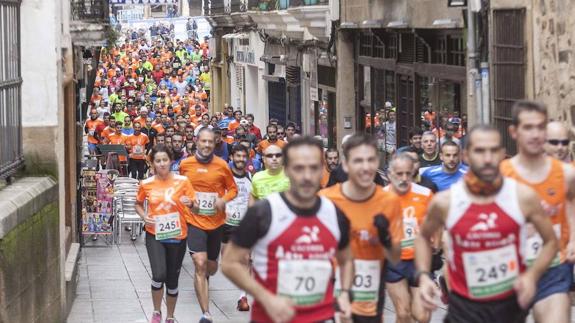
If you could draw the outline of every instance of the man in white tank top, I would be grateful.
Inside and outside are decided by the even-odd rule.
[[[429,206],[428,214],[420,230],[420,235],[415,241],[416,273],[424,306],[434,310],[437,289],[430,277],[431,247],[430,240],[438,230],[445,226],[447,233],[446,263],[450,291],[448,312],[446,322],[466,322],[514,323],[525,321],[528,308],[535,294],[537,282],[555,256],[558,246],[550,221],[545,217],[536,192],[529,187],[501,175],[499,165],[504,156],[500,133],[490,126],[477,126],[469,132],[467,145],[464,153],[470,167],[468,174],[449,189],[436,195]],[[531,266],[526,266],[525,255],[526,225],[529,221],[542,238],[542,250]]]

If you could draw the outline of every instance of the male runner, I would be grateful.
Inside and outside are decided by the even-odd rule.
[[[448,189],[466,173],[468,167],[462,164],[461,161],[460,147],[453,141],[446,141],[441,147],[440,157],[442,162],[440,165],[429,167],[421,174],[421,176],[430,180],[437,186],[439,192]]]
[[[516,140],[517,150],[517,155],[501,164],[501,171],[503,175],[508,176],[534,189],[538,194],[546,216],[550,219],[558,239],[560,251],[550,267],[540,280],[537,287],[537,293],[534,299],[534,317],[537,322],[570,322],[570,302],[568,294],[573,280],[573,263],[575,259],[575,231],[573,207],[575,200],[575,172],[571,166],[560,161],[546,156],[544,150],[546,139],[547,109],[539,103],[528,101],[519,101],[514,104],[512,111],[512,124],[509,128],[509,132],[512,138]],[[529,265],[536,258],[541,248],[541,237],[528,231],[526,251],[526,259]]]
[[[547,124],[546,131],[546,142],[544,147],[546,154],[561,161],[568,163],[572,161],[571,160],[569,154],[569,129],[562,123],[558,121],[552,121]]]
[[[238,189],[238,196],[226,204],[226,221],[223,228],[222,249],[222,254],[225,254],[225,248],[228,243],[233,232],[241,222],[248,208],[248,203],[252,186],[251,179],[251,173],[247,171],[246,165],[249,153],[247,148],[242,145],[236,145],[232,147],[231,158],[231,163],[230,168],[232,172],[234,180]],[[242,291],[236,308],[240,311],[249,311],[250,307],[248,302],[246,293]],[[245,261],[249,264],[249,256]]]
[[[394,156],[390,162],[388,176],[391,184],[384,188],[385,191],[394,193],[400,198],[402,225],[400,232],[393,232],[401,237],[401,260],[397,265],[387,264],[385,276],[386,288],[393,302],[396,315],[396,322],[403,323],[411,323],[413,318],[416,322],[425,323],[430,321],[431,313],[424,308],[418,295],[418,290],[415,278],[414,250],[413,245],[420,226],[423,220],[432,197],[431,190],[413,182],[413,174],[416,170],[414,166],[415,160],[407,153],[403,153]],[[438,239],[434,239],[435,247],[439,246]]]
[[[203,128],[198,135],[196,154],[180,162],[180,174],[187,176],[190,180],[196,192],[196,205],[188,219],[188,245],[195,267],[194,287],[203,315],[200,323],[213,322],[209,309],[208,278],[217,271],[217,260],[220,252],[223,228],[225,221],[225,204],[237,196],[238,190],[232,174],[225,161],[214,155],[215,137],[214,132],[208,128]]]
[[[179,174],[180,169],[180,165],[183,160],[188,157],[188,156],[185,150],[184,138],[181,133],[175,133],[172,137],[172,146],[173,158],[171,166],[171,171],[175,173],[175,174]]]
[[[257,200],[262,199],[273,193],[286,191],[289,188],[290,182],[284,171],[282,162],[283,158],[282,150],[279,146],[271,145],[264,150],[263,158],[266,169],[255,174],[252,181],[252,187],[249,204],[251,207]]]
[[[333,322],[334,314],[334,301],[332,280],[334,276],[333,260],[336,258],[340,268],[343,291],[337,299],[339,308],[344,314],[344,318],[350,318],[349,290],[353,274],[353,266],[349,241],[350,224],[345,215],[328,199],[315,195],[319,188],[322,172],[322,145],[311,137],[299,137],[292,140],[284,149],[285,157],[284,161],[285,169],[291,183],[289,191],[281,193],[274,193],[249,208],[244,218],[232,236],[232,240],[223,256],[222,271],[232,282],[255,297],[251,318],[251,322]],[[253,258],[254,278],[245,267],[245,260],[253,250]]]
[[[442,164],[437,147],[438,145],[436,136],[432,131],[428,131],[424,132],[421,138],[421,145],[423,150],[419,156],[420,160],[420,169],[419,171],[421,175],[428,167]]]
[[[421,298],[425,307],[431,310],[435,309],[435,301],[438,291],[430,273],[431,252],[430,241],[437,231],[447,229],[447,268],[450,288],[448,314],[444,322],[469,323],[511,323],[524,322],[539,279],[557,252],[557,242],[549,220],[545,217],[536,192],[527,186],[507,177],[503,177],[499,170],[499,165],[504,156],[501,137],[497,129],[483,125],[473,128],[468,135],[468,141],[464,152],[470,166],[470,171],[449,189],[439,193],[432,199],[414,246],[417,271],[416,278],[419,284]],[[526,268],[524,256],[524,234],[527,222],[532,223],[543,239],[541,252],[530,268]]]
[[[263,140],[261,140],[258,144],[256,148],[256,151],[261,154],[264,154],[265,150],[271,145],[275,145],[281,148],[285,147],[286,142],[278,138],[278,129],[277,125],[269,124],[266,129],[267,133],[267,139]]]
[[[146,146],[149,142],[148,136],[141,132],[141,127],[142,127],[140,123],[134,123],[133,128],[134,131],[132,135],[128,135],[125,141],[125,145],[129,152],[129,166],[128,166],[131,177],[141,180],[144,179],[144,175],[146,171]]]
[[[335,148],[328,148],[324,154],[324,162],[325,164],[323,170],[321,184],[322,188],[328,187],[327,186],[331,172],[337,168],[340,162],[339,151]]]
[[[346,214],[351,226],[351,234],[350,238],[355,267],[355,274],[352,287],[353,297],[352,310],[354,322],[382,322],[383,318],[384,284],[384,261],[386,256],[395,263],[400,257],[400,241],[401,219],[399,199],[395,194],[383,191],[382,187],[373,182],[379,165],[379,158],[377,140],[362,134],[356,134],[349,138],[344,145],[343,150],[344,159],[342,164],[348,176],[348,180],[320,191],[319,195],[326,197],[332,201]],[[397,233],[390,238],[389,232]]]

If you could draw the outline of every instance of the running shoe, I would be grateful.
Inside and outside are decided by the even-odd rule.
[[[211,314],[206,312],[207,313],[204,313],[199,321],[199,323],[212,323],[213,321]]]
[[[250,306],[248,300],[246,296],[242,296],[238,301],[237,306],[237,310],[240,311],[248,311],[250,310]]]
[[[166,318],[165,323],[174,323],[176,322],[174,318]]]
[[[161,323],[162,319],[162,316],[160,312],[156,311],[154,311],[152,315],[152,317],[150,323]]]

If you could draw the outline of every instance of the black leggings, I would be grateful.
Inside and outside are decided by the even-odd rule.
[[[178,295],[178,282],[183,260],[186,253],[186,240],[182,240],[177,243],[163,243],[155,239],[155,235],[146,232],[146,247],[152,272],[152,290],[159,290],[163,288],[163,284],[166,284],[167,292],[166,290],[167,295],[175,297]]]
[[[145,178],[144,177],[146,170],[146,164],[145,160],[141,159],[134,159],[130,158],[128,167],[129,169],[130,175],[132,178],[141,180]]]

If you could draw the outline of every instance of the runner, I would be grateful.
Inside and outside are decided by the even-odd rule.
[[[332,280],[334,273],[332,261],[336,258],[340,265],[342,292],[337,299],[339,308],[346,319],[350,317],[349,291],[353,274],[353,266],[349,241],[350,224],[345,215],[328,200],[316,195],[322,175],[322,145],[311,137],[300,137],[294,139],[284,147],[285,158],[284,163],[291,185],[288,191],[281,193],[274,193],[249,208],[244,218],[234,233],[223,257],[222,271],[232,282],[255,297],[251,317],[251,322],[333,322],[334,313],[334,301]],[[245,260],[253,250],[254,277],[246,270]]]
[[[353,322],[383,322],[384,287],[383,270],[386,257],[395,262],[399,260],[401,235],[396,234],[392,237],[390,233],[399,233],[401,229],[400,201],[395,194],[383,191],[382,187],[375,184],[373,180],[377,173],[379,158],[377,140],[362,134],[357,134],[350,137],[346,142],[343,148],[343,166],[348,175],[348,180],[320,191],[319,195],[329,199],[346,214],[352,228],[350,238],[355,267],[355,274],[352,287],[353,301],[352,306]]]
[[[194,287],[203,315],[199,323],[212,322],[212,317],[209,311],[209,304],[208,281],[209,277],[217,272],[217,260],[220,253],[222,238],[223,227],[226,218],[225,211],[226,203],[236,197],[238,190],[232,174],[225,161],[214,155],[215,135],[211,129],[203,128],[198,135],[196,154],[180,162],[180,174],[187,176],[196,190],[196,206],[187,218],[188,228],[188,245],[195,267]]]
[[[390,162],[388,175],[391,184],[385,187],[385,191],[394,193],[399,196],[402,216],[402,230],[396,233],[401,236],[401,260],[397,265],[387,264],[385,278],[387,291],[393,302],[396,314],[396,322],[412,322],[412,318],[416,321],[422,323],[430,321],[431,313],[424,308],[418,295],[418,288],[415,278],[414,250],[413,246],[416,235],[427,211],[427,207],[432,197],[431,190],[413,182],[413,175],[417,170],[415,163],[416,159],[407,153],[402,153],[394,156]],[[435,239],[435,250],[439,249],[439,239]],[[438,261],[441,265],[441,257]]]
[[[104,120],[98,119],[99,114],[96,109],[90,109],[90,118],[85,123],[84,127],[84,131],[88,136],[88,148],[90,155],[95,155],[97,152],[97,145],[101,142],[96,133],[96,128],[102,124]]]
[[[147,136],[141,132],[141,125],[138,123],[134,123],[134,133],[126,137],[125,144],[129,152],[129,166],[128,166],[131,177],[139,180],[144,179],[144,175],[146,171],[146,145],[148,144],[149,140]]]
[[[152,149],[151,157],[155,175],[141,182],[137,195],[136,212],[145,222],[146,237],[145,242],[152,273],[152,282],[151,287],[154,310],[151,321],[153,323],[158,323],[162,322],[161,306],[164,290],[164,283],[166,287],[166,298],[167,314],[166,323],[175,323],[174,314],[178,293],[178,283],[180,271],[186,250],[186,240],[187,234],[186,217],[189,213],[188,207],[192,207],[192,199],[195,193],[191,184],[186,177],[170,173],[170,165],[172,158],[170,149],[163,145],[157,145]],[[148,204],[146,209],[144,205],[146,200]]]
[[[248,149],[241,145],[236,145],[232,148],[231,157],[231,163],[230,167],[238,190],[238,195],[233,200],[226,204],[226,222],[223,229],[222,248],[222,254],[225,254],[225,248],[230,239],[230,236],[240,223],[246,213],[251,190],[251,174],[247,171]],[[249,311],[250,307],[248,301],[246,293],[242,290],[236,307],[240,311]],[[244,261],[249,264],[250,259],[248,258]]]
[[[256,150],[259,154],[263,154],[264,152],[269,146],[274,145],[279,146],[277,147],[282,148],[285,146],[286,142],[278,138],[278,127],[274,125],[270,124],[271,125],[268,125],[266,129],[267,133],[267,139],[263,140],[261,140],[258,144],[256,148]]]
[[[566,126],[562,123],[558,121],[552,121],[547,124],[546,133],[547,138],[544,146],[546,154],[556,159],[567,163],[571,162],[569,154],[569,131]]]
[[[254,175],[252,182],[252,188],[250,196],[249,205],[252,206],[256,201],[264,198],[273,193],[282,192],[288,190],[290,183],[289,179],[284,172],[283,165],[283,155],[282,150],[279,146],[271,145],[265,149],[263,156],[264,160],[265,170],[259,172]]]
[[[421,174],[429,167],[441,164],[441,161],[439,152],[437,149],[437,136],[430,131],[426,131],[428,132],[424,132],[421,138],[421,145],[423,150],[420,155],[420,168],[419,172]]]
[[[440,165],[430,167],[423,172],[421,176],[430,180],[437,186],[439,192],[449,188],[462,177],[467,171],[467,166],[461,164],[461,159],[460,148],[454,141],[446,141],[441,147],[440,157],[442,162]]]
[[[469,132],[465,154],[470,166],[470,171],[449,189],[439,193],[433,198],[415,243],[416,266],[418,271],[416,277],[420,287],[420,293],[424,306],[431,310],[435,309],[435,298],[439,292],[430,275],[431,252],[430,241],[435,234],[445,226],[447,233],[447,266],[450,290],[448,311],[445,322],[468,323],[509,323],[524,322],[529,305],[535,293],[536,284],[556,253],[557,245],[550,222],[545,216],[535,191],[528,187],[502,175],[498,167],[504,156],[501,137],[497,129],[487,126],[478,126]],[[532,223],[543,238],[541,252],[531,267],[527,269],[524,260],[524,232],[527,222]]]
[[[171,169],[175,174],[179,174],[180,164],[184,159],[188,157],[188,156],[185,150],[184,141],[184,136],[180,133],[175,133],[172,137],[172,143],[173,159]]]
[[[337,168],[340,163],[339,152],[336,148],[328,148],[324,154],[324,166],[322,175],[321,186],[323,188],[327,187],[329,180],[331,172]]]
[[[573,214],[567,217],[567,206],[573,206],[575,198],[575,172],[571,166],[560,161],[546,156],[544,152],[546,137],[547,111],[545,107],[536,102],[520,101],[514,104],[512,111],[512,124],[509,129],[510,136],[516,141],[518,154],[512,158],[503,162],[500,168],[502,173],[534,189],[540,197],[542,206],[546,215],[550,219],[559,241],[560,252],[539,282],[533,308],[534,317],[537,322],[570,322],[570,301],[568,293],[573,280],[573,263],[575,259],[575,231]],[[527,240],[526,259],[529,264],[536,258],[541,244],[541,238],[535,234],[529,234]]]

